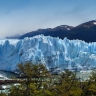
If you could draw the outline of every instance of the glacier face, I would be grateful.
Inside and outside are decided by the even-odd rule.
[[[17,64],[22,63],[29,61],[30,61],[37,64],[38,62],[41,63],[46,64],[47,68],[59,68],[60,70],[67,69],[72,69],[77,68],[78,70],[95,68],[96,66],[96,43],[85,43],[84,41],[76,40],[69,40],[66,38],[63,39],[65,40],[58,39],[60,38],[55,38],[48,36],[39,35],[31,38],[25,38],[22,40],[0,40],[0,70],[11,71],[15,71],[17,68]]]

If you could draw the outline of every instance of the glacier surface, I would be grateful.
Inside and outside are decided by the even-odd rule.
[[[11,41],[10,39],[4,40],[0,40],[0,70],[11,71],[15,72],[17,68],[17,64],[22,63],[29,61],[30,61],[36,64],[41,63],[46,64],[47,68],[56,68],[60,70],[68,69],[72,69],[77,68],[79,70],[89,70],[96,67],[96,43],[87,43],[83,41],[79,40],[69,40],[66,38],[63,39],[65,40],[58,39],[60,38],[55,38],[48,36],[39,35],[31,38],[25,38],[21,40],[12,39]]]

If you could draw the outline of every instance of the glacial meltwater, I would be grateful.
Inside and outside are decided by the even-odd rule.
[[[17,77],[18,75],[12,72],[4,71],[0,71],[0,79],[11,79],[11,77]]]

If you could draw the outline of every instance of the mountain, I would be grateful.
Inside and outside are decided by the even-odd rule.
[[[45,36],[60,37],[58,38],[64,39],[64,37],[66,37],[71,40],[76,39],[83,40],[87,42],[96,42],[96,37],[95,39],[96,33],[96,20],[91,20],[93,21],[89,21],[81,24],[75,27],[66,25],[61,25],[54,28],[40,29],[39,29],[35,31],[29,32],[23,35],[18,35],[11,37],[12,36],[8,37],[5,38],[9,39],[18,39],[16,38],[22,39],[26,37],[31,37],[42,34]]]
[[[46,36],[58,37],[62,39],[65,37],[66,37],[71,40],[76,39],[83,40],[87,42],[96,42],[96,36],[95,38],[96,34],[96,20],[91,20],[93,21],[86,22],[79,25],[75,27],[70,26],[66,25],[64,25],[58,26],[52,29],[51,28],[45,29],[38,29],[40,30],[30,32],[25,34],[20,37],[20,39],[23,39],[25,37],[33,37],[33,36],[42,34]]]
[[[92,20],[94,21],[90,21],[79,25],[75,27],[71,30],[69,31],[66,37],[69,39],[73,40],[74,39],[85,40],[83,41],[90,42],[96,42],[96,20]]]
[[[70,40],[66,38],[62,39],[64,40],[58,38],[54,38],[49,36],[38,35],[31,38],[25,38],[21,40],[16,39],[0,40],[0,70],[11,71],[16,72],[17,68],[17,64],[24,63],[29,61],[34,63],[35,64],[41,63],[46,64],[46,65],[48,69],[53,68],[56,70],[61,70],[68,69],[72,70],[77,69],[78,71],[85,70],[89,70],[93,68],[96,68],[96,43],[85,43],[84,41],[78,40]]]
[[[62,25],[58,26],[52,29],[53,28],[42,29],[38,29],[38,30],[27,33],[21,36],[20,39],[23,39],[25,37],[34,37],[32,36],[43,34],[45,36],[60,37],[58,38],[65,39],[63,38],[67,35],[68,31],[72,29],[74,27],[66,25],[65,25]]]

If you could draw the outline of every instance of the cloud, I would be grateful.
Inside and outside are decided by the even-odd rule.
[[[37,7],[39,6],[29,6],[25,8],[20,9],[11,11],[9,13],[3,14],[3,12],[0,16],[0,37],[12,36],[18,34],[24,34],[24,33],[36,30],[40,28],[51,28],[56,27],[56,26],[65,24],[68,25],[75,26],[81,23],[85,22],[89,20],[95,19],[96,15],[95,13],[96,13],[94,9],[94,12],[91,8],[89,11],[88,6],[87,7],[85,6],[86,4],[81,5],[80,3],[80,5],[76,3],[73,5],[69,4],[69,6],[68,7],[65,3],[66,6],[65,6],[62,4],[61,8],[59,3],[58,7],[59,5],[58,9],[57,6],[52,4],[51,6],[47,5],[47,7],[48,8],[43,8],[46,7],[46,6],[42,6],[44,5]],[[95,10],[95,7],[94,8]]]

